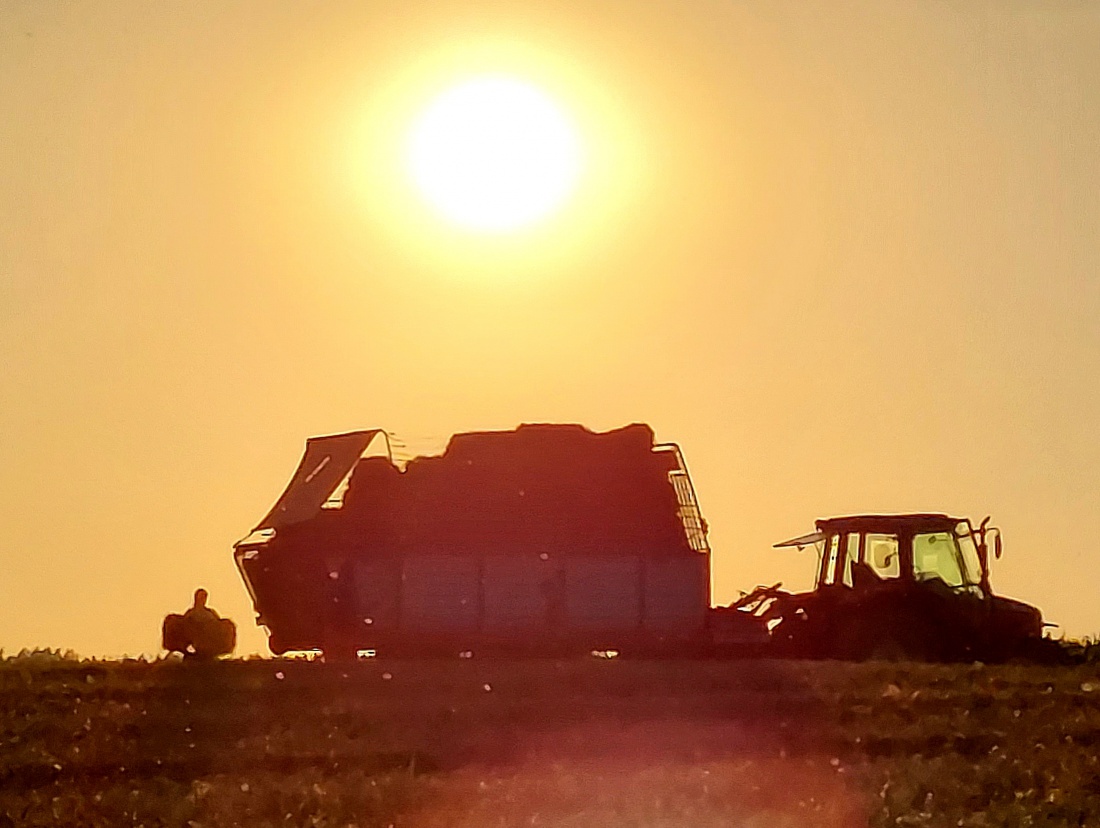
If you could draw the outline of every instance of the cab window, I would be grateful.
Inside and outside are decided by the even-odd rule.
[[[876,575],[883,579],[899,578],[900,574],[899,543],[896,535],[878,534],[867,534],[865,542],[864,561]]]
[[[846,551],[843,570],[843,583],[849,587],[853,587],[853,566],[857,565],[859,557],[860,547],[860,534],[851,533],[844,536],[844,547]]]
[[[839,554],[840,535],[833,535],[827,539],[824,551],[824,555],[822,575],[822,583],[828,585],[836,583],[836,571]]]
[[[965,583],[960,564],[960,557],[953,533],[947,532],[935,532],[915,535],[913,539],[913,551],[914,575],[918,581],[923,580],[940,579],[950,587],[961,587]]]
[[[969,522],[963,521],[956,526],[956,537],[961,553],[963,568],[963,575],[966,582],[973,585],[978,585],[981,581],[981,564],[976,542]]]

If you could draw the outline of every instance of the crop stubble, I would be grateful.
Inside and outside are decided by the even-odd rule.
[[[229,661],[212,664],[6,660],[0,663],[0,825],[325,826],[675,826],[1100,825],[1100,678],[1096,667],[899,665],[878,663],[588,660],[496,661],[475,659],[424,661],[365,661],[341,666],[290,660]]]

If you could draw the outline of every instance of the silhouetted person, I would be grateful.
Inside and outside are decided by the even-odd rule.
[[[183,615],[171,614],[165,618],[162,629],[163,649],[182,653],[186,657],[210,659],[231,653],[234,649],[236,632],[234,623],[229,619],[222,619],[217,612],[207,606],[208,592],[200,587],[195,591],[193,604]]]
[[[208,594],[204,588],[198,588],[194,594],[193,605],[184,614],[183,618],[191,623],[209,623],[219,620],[220,616],[211,608],[207,606]]]

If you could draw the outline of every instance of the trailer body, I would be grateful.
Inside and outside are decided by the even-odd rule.
[[[657,444],[649,426],[638,424],[599,434],[577,425],[536,424],[499,432],[454,434],[442,456],[415,458],[402,468],[390,457],[387,434],[379,429],[311,439],[288,488],[252,533],[235,546],[235,559],[274,652],[321,649],[330,655],[350,656],[361,650],[413,655],[495,651],[522,654],[548,654],[594,650],[683,653],[705,641],[710,595],[710,557],[705,525],[682,454],[676,444]]]

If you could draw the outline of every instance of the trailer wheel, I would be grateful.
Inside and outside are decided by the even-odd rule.
[[[355,662],[358,657],[358,650],[353,646],[340,645],[336,646],[329,644],[322,649],[322,658],[325,663],[337,663],[344,664]]]
[[[327,663],[347,663],[356,661],[358,657],[358,642],[345,634],[331,629],[326,632],[321,649],[323,660]]]

